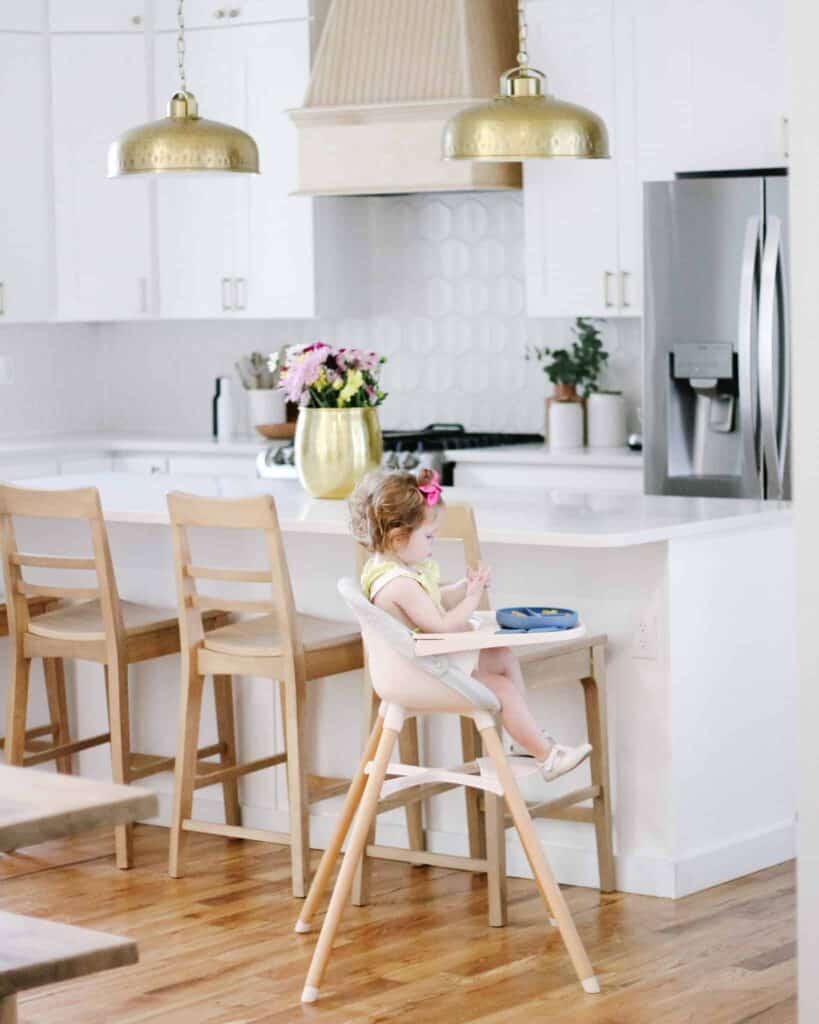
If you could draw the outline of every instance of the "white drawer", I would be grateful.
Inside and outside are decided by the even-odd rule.
[[[47,456],[41,457],[33,456],[28,458],[4,460],[0,458],[0,480],[8,482],[29,478],[55,476],[59,474],[59,464],[56,458]]]
[[[113,460],[111,455],[97,454],[99,455],[82,455],[61,457],[59,461],[61,475],[84,474],[92,474],[111,471]]]
[[[256,478],[256,457],[252,455],[181,455],[169,457],[169,472],[175,475],[214,476],[224,476],[248,478]]]
[[[150,454],[118,454],[113,457],[113,471],[147,475],[154,475],[168,472],[168,460],[166,456]]]
[[[142,32],[145,27],[145,0],[50,0],[50,10],[49,23],[52,32]]]

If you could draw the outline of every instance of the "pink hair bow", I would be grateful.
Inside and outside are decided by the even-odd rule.
[[[435,506],[440,500],[442,493],[442,489],[439,483],[439,477],[438,473],[433,471],[434,475],[432,480],[425,484],[419,485],[418,489],[423,495],[428,506]]]

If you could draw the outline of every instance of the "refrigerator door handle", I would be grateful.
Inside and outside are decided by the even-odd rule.
[[[771,214],[766,221],[766,233],[762,261],[759,307],[759,387],[762,443],[770,489],[768,497],[781,500],[784,490],[785,462],[789,413],[789,357],[787,340],[787,314],[782,261],[782,220]],[[777,327],[781,341],[782,356],[780,360],[775,341]],[[778,398],[781,391],[784,395],[783,408],[779,408]],[[785,386],[780,387],[780,378],[784,378]]]
[[[759,216],[752,216],[747,219],[742,254],[738,314],[738,365],[741,427],[743,443],[743,457],[746,466],[759,481],[761,473],[756,444],[758,411],[756,376],[756,353],[754,349],[753,315],[756,296],[757,269],[759,260],[761,220]]]

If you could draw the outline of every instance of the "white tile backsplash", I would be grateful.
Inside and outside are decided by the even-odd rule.
[[[321,339],[331,343],[375,349],[389,357],[382,379],[389,396],[379,414],[384,427],[418,427],[433,421],[458,421],[470,429],[543,431],[543,398],[551,387],[538,365],[523,359],[527,344],[567,345],[572,321],[526,318],[522,242],[524,228],[522,198],[518,193],[453,193],[370,198],[372,307],[367,318],[290,321],[187,321],[3,328],[0,332],[0,357],[11,351],[16,384],[12,390],[0,379],[0,396],[10,395],[0,408],[0,434],[97,429],[200,435],[209,431],[213,378],[232,371],[237,357],[253,350],[268,351],[287,343]],[[637,429],[636,410],[640,400],[640,321],[611,321],[604,330],[611,363],[603,384],[624,390],[629,404],[629,430]],[[236,379],[237,430],[247,431],[246,412]]]

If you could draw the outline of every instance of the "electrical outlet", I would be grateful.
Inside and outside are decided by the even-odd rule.
[[[647,613],[639,621],[635,630],[633,641],[633,656],[640,659],[653,660],[658,659],[659,635],[658,616],[654,613]]]

